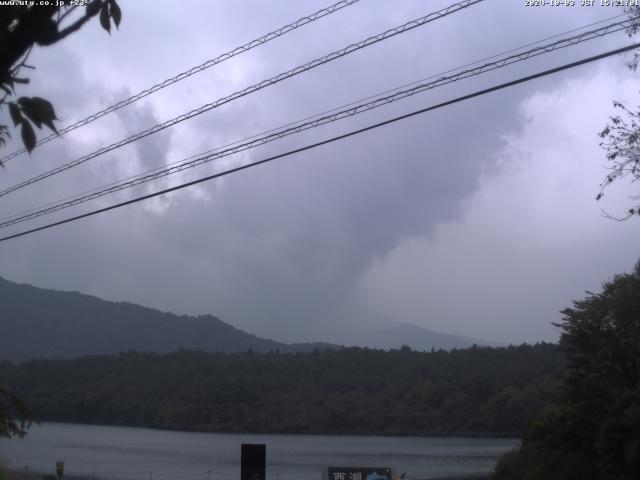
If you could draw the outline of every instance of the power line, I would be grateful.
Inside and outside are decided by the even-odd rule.
[[[107,184],[42,205],[30,208],[9,216],[0,218],[0,222],[20,216],[63,202],[81,197],[118,184],[127,180],[141,177],[195,158],[259,137],[308,120],[313,119],[368,100],[435,78],[490,60],[498,58],[507,54],[520,51],[526,48],[576,32],[607,22],[627,16],[626,13],[616,15],[601,19],[586,25],[569,30],[492,55],[421,79],[390,89],[370,95],[310,116],[243,138],[201,153],[196,154],[134,175],[111,182]]]
[[[4,190],[0,191],[0,197],[65,171],[103,154],[158,132],[237,99],[305,72],[359,50],[406,32],[467,8],[485,0],[464,0],[399,26],[363,40],[280,74],[193,110],[124,139],[39,175],[31,178]]]
[[[61,225],[102,213],[149,199],[231,174],[279,159],[309,150],[344,139],[418,115],[513,86],[589,63],[640,47],[640,42],[623,47],[567,64],[523,77],[450,100],[402,115],[314,143],[254,162],[233,168],[172,187],[123,202],[75,216],[45,225],[0,238],[0,242],[2,242]]]
[[[75,129],[86,125],[104,116],[182,80],[259,46],[299,28],[356,3],[361,0],[342,0],[330,6],[317,11],[258,38],[244,44],[192,68],[167,79],[91,115],[72,124],[58,130],[58,134],[52,134],[37,141],[35,145],[41,145]],[[0,158],[0,164],[10,160],[26,152],[26,147]]]
[[[621,22],[617,22],[525,51],[447,76],[441,76],[434,81],[421,83],[415,82],[411,83],[411,88],[400,90],[396,89],[395,93],[386,96],[370,97],[375,99],[338,111],[333,110],[327,115],[310,117],[314,120],[305,119],[268,132],[262,136],[252,136],[245,143],[237,142],[213,151],[194,156],[169,166],[131,177],[126,181],[112,182],[101,189],[97,189],[21,213],[0,219],[0,228],[4,228],[74,206],[129,188],[136,186],[243,151],[295,134],[374,109],[437,87],[479,75],[545,54],[618,32],[625,29],[637,19],[632,18]],[[438,77],[435,75],[424,80]]]

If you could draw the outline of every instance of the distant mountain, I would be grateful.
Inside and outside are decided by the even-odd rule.
[[[492,346],[500,346],[496,343],[456,335],[439,333],[410,323],[406,323],[396,326],[382,327],[369,331],[360,332],[358,336],[358,340],[352,343],[358,346],[367,346],[371,348],[390,349],[397,349],[405,345],[410,347],[414,350],[423,351],[429,351],[433,348],[447,350],[455,348],[466,348],[473,345]]]
[[[211,315],[197,316],[181,316],[125,302],[112,302],[76,292],[66,292],[39,288],[24,284],[18,284],[0,278],[0,359],[20,361],[32,358],[70,358],[83,355],[106,354],[130,351],[166,353],[183,349],[211,352],[241,352],[245,351],[265,352],[279,350],[284,352],[303,351],[337,347],[326,343],[306,343],[290,345],[258,337],[238,329]]]
[[[236,328],[211,315],[196,316],[181,316],[129,303],[106,301],[90,295],[39,288],[24,284],[19,284],[0,278],[0,359],[20,361],[32,358],[72,358],[85,355],[109,354],[127,351],[166,353],[183,349],[227,353],[253,351],[258,353],[279,350],[283,352],[307,352],[315,349],[340,348],[330,343],[299,343],[289,344],[259,337]],[[356,341],[348,341],[348,335],[344,339],[344,344],[381,349],[397,349],[405,345],[419,351],[438,349],[466,348],[472,345],[500,346],[496,343],[436,332],[408,323],[400,325],[357,330]]]

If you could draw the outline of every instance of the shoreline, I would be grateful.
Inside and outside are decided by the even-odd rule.
[[[0,464],[0,480],[43,480],[44,476],[49,476],[56,480],[59,478],[53,473],[45,473],[25,467],[21,468],[11,468]],[[99,480],[99,477],[92,478],[92,476],[76,475],[65,475],[62,477],[66,480]]]
[[[16,469],[0,466],[0,480],[42,480],[47,474],[26,468],[20,469]],[[478,473],[476,474],[429,477],[406,477],[406,480],[490,480],[491,473]],[[85,476],[79,475],[64,475],[64,480],[101,480],[100,477]],[[58,478],[54,475],[50,475],[54,478]]]
[[[297,432],[270,432],[248,431],[214,431],[194,429],[176,429],[130,424],[88,423],[80,423],[71,421],[45,420],[40,419],[36,425],[35,421],[32,428],[36,428],[45,424],[77,426],[134,429],[164,432],[199,434],[228,435],[273,436],[310,436],[325,437],[329,436],[342,437],[360,437],[393,438],[405,439],[409,438],[422,439],[481,439],[501,441],[521,441],[521,436],[495,435],[483,435],[479,434],[469,435],[445,435],[437,434],[423,435],[401,434],[397,433],[391,434],[357,433],[327,433],[317,432],[313,433]],[[441,480],[438,478],[434,479],[415,479],[418,480]]]
[[[207,480],[207,470],[215,470],[212,480],[230,480],[240,476],[238,462],[241,443],[264,443],[270,453],[268,465],[267,480],[275,480],[273,474],[283,480],[322,480],[322,468],[333,465],[368,465],[392,467],[396,477],[406,471],[405,480],[488,480],[499,456],[519,444],[518,440],[463,438],[387,437],[292,435],[257,435],[197,433],[162,430],[43,422],[33,428],[24,440],[0,442],[0,449],[4,454],[6,467],[13,467],[13,476],[1,480],[42,480],[43,473],[54,473],[55,460],[64,460],[70,471],[62,480],[71,480],[70,474],[77,474],[77,480],[93,480],[91,471],[95,471],[96,480],[147,480],[149,476],[133,476],[133,473],[154,471],[153,479],[164,479],[163,473],[179,474],[200,469],[205,473],[192,480]],[[104,452],[110,457],[110,464],[104,464]],[[171,452],[173,460],[167,457],[167,452]],[[59,439],[65,439],[62,446]]]

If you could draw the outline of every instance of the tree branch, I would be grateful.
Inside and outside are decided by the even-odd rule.
[[[92,17],[86,14],[80,18],[70,25],[62,30],[61,30],[54,36],[49,39],[45,42],[40,42],[40,45],[47,46],[51,45],[55,43],[78,30]]]
[[[74,11],[77,7],[75,4],[74,6],[68,7],[66,11],[61,15],[58,21],[58,25],[64,20],[66,16],[67,16]]]
[[[635,214],[628,213],[625,217],[619,218],[620,217],[615,217],[611,215],[603,209],[601,211],[603,217],[614,220],[620,222],[626,221],[626,220],[630,218]]]

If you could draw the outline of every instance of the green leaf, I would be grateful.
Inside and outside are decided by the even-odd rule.
[[[86,15],[90,17],[94,16],[99,12],[101,3],[100,0],[93,0],[93,1],[86,5]]]
[[[100,22],[103,28],[109,33],[110,33],[110,25],[109,12],[107,3],[105,3],[101,6],[100,15]]]
[[[22,97],[17,101],[22,107],[24,112],[30,120],[36,124],[40,129],[42,124],[44,124],[52,130],[57,133],[57,131],[53,123],[53,120],[57,119],[53,106],[49,101],[40,97]]]
[[[31,97],[33,102],[41,113],[41,117],[44,122],[44,119],[53,120],[57,119],[53,105],[47,100],[43,98],[35,96],[37,97]]]
[[[14,126],[16,126],[22,122],[22,115],[17,105],[13,102],[9,102],[8,105],[9,105],[9,109],[10,115],[14,123]]]
[[[37,110],[33,105],[32,99],[28,97],[19,97],[18,102],[22,108],[23,113],[39,128],[42,126],[42,122],[39,117]]]
[[[5,125],[0,125],[0,145],[4,146],[5,144],[6,146],[6,138],[4,137],[11,138],[11,136],[7,126]],[[4,165],[2,161],[0,161],[0,167],[4,167]]]
[[[111,18],[112,18],[117,28],[119,28],[119,23],[120,25],[122,15],[120,7],[118,5],[115,0],[109,0],[109,5]]]
[[[36,142],[36,138],[32,125],[27,121],[23,121],[22,124],[21,136],[26,149],[30,153],[35,147]]]
[[[57,119],[53,105],[48,101],[40,97],[32,97],[34,107],[38,112],[41,122],[56,133],[58,133],[52,121]]]

